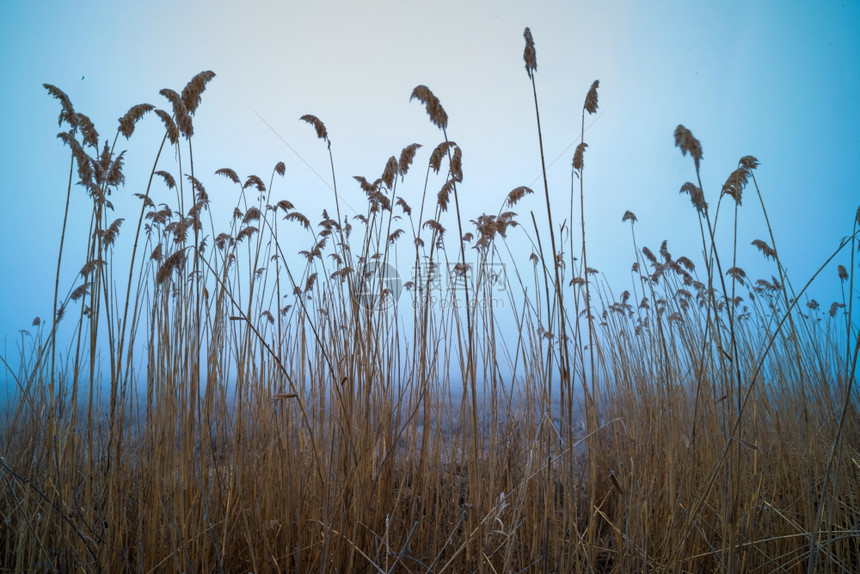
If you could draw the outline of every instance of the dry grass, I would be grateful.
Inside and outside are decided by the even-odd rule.
[[[499,213],[475,215],[467,231],[460,213],[461,149],[447,138],[448,116],[429,87],[413,91],[444,138],[429,156],[419,205],[402,189],[413,162],[422,163],[417,143],[390,158],[378,180],[356,179],[367,210],[351,218],[342,213],[336,184],[334,219],[325,211],[317,224],[295,209],[279,162],[268,181],[222,168],[209,184],[235,188],[236,205],[226,229],[216,229],[203,182],[193,165],[194,116],[212,72],[202,72],[181,91],[162,90],[168,110],[138,104],[121,118],[114,142],[101,145],[94,127],[59,88],[45,86],[61,105],[62,140],[71,150],[68,204],[76,175],[92,205],[92,226],[85,246],[60,246],[54,319],[39,323],[13,377],[19,394],[2,421],[0,568],[3,572],[66,571],[562,572],[855,571],[860,563],[860,440],[855,375],[860,344],[853,316],[856,262],[837,268],[847,294],[826,316],[787,286],[775,239],[754,241],[779,276],[753,280],[736,263],[737,230],[730,255],[716,249],[720,207],[738,209],[744,189],[752,182],[764,210],[752,156],[743,157],[710,207],[699,174],[702,146],[683,125],[675,131],[676,144],[693,158],[697,182],[678,186],[692,198],[701,231],[701,256],[674,258],[665,242],[657,254],[635,242],[636,215],[628,211],[634,259],[630,285],[617,297],[586,262],[584,141],[573,156],[570,221],[579,194],[581,241],[552,218],[548,181],[544,178],[546,209],[522,219],[505,207],[540,210],[526,186],[499,197]],[[114,148],[152,110],[166,130],[138,212],[116,220],[106,207],[111,193],[122,193],[124,155]],[[400,257],[422,271],[401,286],[377,272]],[[526,28],[525,68],[532,83],[538,127],[535,40]],[[59,290],[60,268],[71,261],[84,268],[65,296]],[[435,276],[450,269],[466,286],[455,293],[439,287]],[[333,144],[320,118],[305,116],[330,152]],[[586,95],[582,116],[597,111],[597,80]],[[58,323],[75,322],[69,342],[54,338]],[[528,262],[511,256],[523,240],[534,249]],[[855,254],[860,214],[843,246]],[[165,188],[176,197],[171,206],[151,199]],[[114,257],[121,241],[131,256]]]

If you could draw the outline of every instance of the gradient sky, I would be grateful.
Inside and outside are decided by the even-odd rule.
[[[698,220],[680,185],[696,177],[691,159],[674,147],[673,130],[683,122],[703,144],[703,183],[708,200],[715,204],[721,185],[743,155],[754,155],[762,162],[757,173],[781,254],[796,289],[803,285],[849,232],[860,198],[855,167],[860,153],[860,3],[854,2],[551,2],[397,1],[375,2],[217,2],[15,1],[0,2],[0,105],[3,109],[0,232],[0,354],[9,355],[35,316],[50,317],[55,264],[68,175],[68,151],[55,139],[59,106],[41,87],[47,81],[66,91],[76,108],[93,119],[103,138],[113,138],[117,119],[138,102],[168,105],[157,92],[166,86],[179,91],[193,75],[208,68],[216,72],[195,118],[195,169],[217,203],[216,189],[233,189],[211,173],[224,166],[267,180],[276,161],[286,161],[287,175],[279,190],[313,219],[332,203],[326,147],[298,117],[309,112],[321,118],[328,128],[344,202],[360,205],[362,194],[350,176],[379,177],[388,157],[414,141],[424,145],[415,163],[421,167],[398,189],[417,204],[429,151],[442,139],[419,104],[408,100],[414,86],[426,83],[440,99],[450,118],[448,135],[462,147],[465,179],[459,191],[465,219],[497,211],[509,190],[523,184],[539,189],[540,166],[531,89],[523,64],[523,28],[529,25],[536,41],[538,67],[536,78],[547,157],[551,190],[565,214],[570,184],[570,162],[578,136],[583,99],[593,80],[600,79],[599,114],[588,121],[585,179],[590,265],[605,273],[618,292],[628,287],[632,249],[628,225],[620,222],[626,209],[638,215],[637,241],[656,250],[665,238],[673,254],[700,260]],[[154,117],[147,117],[128,143],[126,196],[142,191],[162,133]],[[753,279],[777,273],[748,243],[768,235],[753,190],[747,189],[740,217],[741,264]],[[82,262],[86,219],[72,235],[62,287],[70,286]],[[825,308],[841,294],[834,263],[811,290]],[[72,215],[87,218],[88,198],[76,187]],[[516,211],[544,216],[539,195],[519,204]]]

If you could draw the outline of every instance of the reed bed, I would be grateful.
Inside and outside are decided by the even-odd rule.
[[[330,153],[333,196],[319,219],[297,211],[282,162],[264,177],[241,177],[230,167],[202,175],[194,169],[194,117],[214,72],[199,73],[181,91],[161,90],[165,106],[135,105],[121,118],[114,138],[105,141],[58,87],[44,86],[60,105],[60,141],[71,150],[66,201],[92,205],[86,245],[66,245],[66,219],[58,252],[53,318],[35,324],[14,371],[3,358],[17,396],[2,416],[0,567],[4,572],[561,572],[856,571],[860,565],[860,457],[856,370],[860,341],[853,313],[859,216],[846,223],[846,237],[821,268],[837,257],[845,298],[825,310],[787,279],[770,226],[753,242],[762,253],[762,278],[750,276],[736,264],[738,209],[766,209],[753,156],[744,156],[721,188],[706,189],[699,176],[703,145],[682,125],[673,133],[680,152],[690,156],[690,183],[678,182],[701,228],[701,252],[680,256],[636,244],[636,215],[622,215],[631,232],[631,284],[611,287],[588,263],[586,142],[581,140],[571,160],[570,212],[560,217],[544,170],[541,190],[515,186],[493,213],[460,214],[463,150],[448,136],[448,115],[430,88],[418,85],[410,96],[439,130],[440,142],[432,151],[413,143],[386,161],[380,177],[337,183],[332,140],[319,117],[302,116]],[[131,138],[139,121],[160,122],[164,129],[148,180],[136,184],[139,209],[118,219],[109,201],[125,191],[123,139]],[[534,38],[526,28],[524,57],[543,159]],[[235,201],[229,221],[213,218],[208,187]],[[598,81],[585,92],[581,121],[598,110]],[[364,213],[348,213],[340,197],[362,193]],[[62,266],[82,266],[73,286],[61,286]],[[717,230],[734,230],[730,241],[717,241]],[[416,273],[401,277],[404,260]],[[57,340],[60,325],[72,338]]]

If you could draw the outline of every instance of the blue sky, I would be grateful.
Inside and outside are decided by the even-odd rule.
[[[0,101],[3,111],[0,198],[0,265],[5,272],[0,287],[0,355],[13,352],[19,329],[28,328],[35,316],[49,317],[68,170],[68,151],[55,139],[59,106],[42,88],[43,81],[57,85],[94,121],[103,138],[113,138],[117,118],[139,102],[167,105],[157,92],[166,86],[179,91],[196,72],[215,70],[195,120],[195,163],[209,192],[225,184],[211,173],[222,166],[267,178],[276,162],[286,161],[287,176],[281,190],[300,210],[314,216],[333,205],[330,189],[304,162],[329,181],[326,148],[299,116],[315,114],[327,124],[345,202],[363,197],[350,176],[378,177],[388,157],[414,141],[426,146],[416,161],[423,166],[441,136],[409,94],[417,84],[429,85],[450,116],[448,135],[462,147],[465,177],[460,193],[465,219],[497,211],[508,191],[521,184],[539,188],[540,165],[531,89],[523,64],[523,27],[530,26],[537,46],[537,85],[547,157],[559,159],[549,167],[550,188],[560,213],[566,213],[573,148],[578,141],[581,105],[592,80],[600,79],[600,109],[586,133],[586,208],[591,266],[603,271],[619,292],[627,287],[633,254],[628,226],[620,221],[626,209],[638,215],[637,241],[656,249],[664,238],[675,256],[685,254],[698,261],[698,220],[680,185],[696,177],[691,160],[674,147],[673,130],[681,122],[703,143],[703,186],[711,203],[741,156],[754,154],[761,162],[757,175],[787,272],[798,289],[847,235],[860,200],[855,165],[860,153],[860,4],[852,2],[495,2],[244,2],[96,2],[7,1],[0,4]],[[745,195],[739,231],[741,264],[753,278],[777,273],[748,243],[768,234],[751,188]],[[129,143],[126,196],[141,190],[161,137],[154,118],[147,118]],[[840,293],[834,263],[810,292],[826,308]],[[62,285],[68,288],[82,262],[82,254],[68,250]],[[417,199],[424,177],[414,174],[400,191]],[[86,218],[87,201],[78,187],[71,214]],[[516,207],[544,214],[539,196]],[[83,237],[87,221],[80,220],[69,241]]]

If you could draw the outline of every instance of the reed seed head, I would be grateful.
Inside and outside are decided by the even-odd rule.
[[[535,44],[532,34],[528,26],[526,27],[523,34],[525,41],[524,58],[525,64],[525,68],[530,79],[533,79],[533,74],[537,68]]]
[[[186,178],[192,186],[192,190],[196,193],[198,200],[203,200],[208,201],[208,196],[202,183],[195,177],[190,174],[186,174]]]
[[[93,180],[94,176],[93,163],[78,141],[72,136],[71,132],[60,132],[57,137],[70,147],[71,152],[75,160],[80,184],[91,193],[93,189]]]
[[[524,186],[520,186],[513,189],[508,195],[506,200],[506,204],[510,207],[514,206],[515,204],[527,194],[531,194],[534,193],[533,190],[528,187]]]
[[[260,230],[255,226],[247,226],[240,230],[236,237],[236,242],[241,243],[243,239],[252,237],[251,236]]]
[[[416,153],[422,144],[414,143],[407,146],[402,150],[398,164],[398,172],[402,180],[406,174],[414,159]]]
[[[431,154],[429,161],[429,165],[433,170],[434,172],[438,174],[441,167],[441,163],[443,159],[447,154],[449,148],[455,145],[453,142],[445,141],[438,145]]]
[[[87,277],[96,270],[101,268],[105,262],[103,259],[99,258],[97,259],[89,260],[82,268],[80,272],[80,276],[86,280]]]
[[[175,188],[175,180],[173,176],[168,172],[161,170],[155,172],[155,174],[161,177],[169,189],[171,190]]]
[[[680,193],[689,193],[692,203],[700,213],[706,213],[708,206],[704,198],[704,194],[700,188],[691,182],[687,182],[680,188]]]
[[[139,199],[143,201],[145,207],[153,208],[154,210],[155,205],[151,198],[147,195],[139,193],[132,194]]]
[[[463,181],[462,160],[462,152],[460,147],[454,144],[454,149],[451,158],[450,169],[452,178],[455,182],[459,183]]]
[[[642,248],[642,252],[652,265],[656,265],[657,263],[657,259],[656,257],[650,249],[646,246]]]
[[[185,253],[183,250],[179,250],[170,255],[159,268],[156,274],[156,283],[160,285],[164,283],[168,280],[175,269],[177,269],[183,265],[185,260]]]
[[[733,171],[730,175],[722,187],[721,194],[727,195],[733,198],[739,207],[742,203],[742,193],[748,181],[749,170],[743,167],[740,167]]]
[[[666,263],[672,263],[672,258],[670,253],[668,250],[668,241],[664,239],[659,250],[660,253]]]
[[[747,276],[745,272],[742,268],[734,266],[727,270],[725,273],[737,281],[742,282]]]
[[[683,155],[689,154],[693,157],[696,169],[698,170],[700,166],[700,162],[703,156],[701,144],[685,126],[679,124],[674,132],[675,140],[675,145],[681,149]]]
[[[97,161],[91,161],[93,169],[95,180],[97,184],[106,188],[107,193],[110,194],[110,188],[115,188],[121,186],[126,180],[122,171],[124,162],[125,151],[120,152],[115,158],[112,158],[111,151],[106,140],[103,149]]]
[[[159,93],[171,102],[173,110],[173,117],[181,135],[190,138],[193,134],[193,126],[190,114],[180,94],[171,89],[164,88]]]
[[[584,166],[584,152],[588,145],[587,143],[581,142],[577,147],[574,154],[572,163],[574,170],[581,173]]]
[[[405,215],[410,216],[412,211],[410,206],[407,203],[402,197],[398,197],[394,204],[400,206],[403,211]]]
[[[288,213],[284,216],[284,220],[296,221],[306,229],[310,229],[310,223],[307,217],[300,213],[295,211]]]
[[[598,105],[598,97],[597,90],[599,86],[599,80],[595,80],[592,84],[587,94],[584,105],[584,110],[591,114],[597,113]]]
[[[399,164],[397,160],[394,156],[391,156],[387,162],[381,179],[389,189],[392,189],[399,170]]]
[[[776,253],[774,249],[770,247],[767,243],[760,239],[756,239],[750,243],[757,248],[767,259],[776,259]]]
[[[119,229],[123,222],[124,222],[124,218],[119,218],[114,221],[110,225],[103,235],[103,245],[107,247],[111,246],[114,242],[119,233]]]
[[[450,194],[453,190],[455,184],[453,179],[448,179],[442,187],[439,192],[437,198],[437,203],[442,212],[447,211],[448,206],[450,198]]]
[[[53,98],[57,99],[61,105],[61,111],[58,117],[58,126],[62,126],[63,122],[66,122],[70,127],[73,130],[77,129],[77,115],[69,98],[64,92],[55,86],[43,82],[43,86]]]
[[[98,148],[98,143],[99,135],[93,123],[87,115],[79,113],[77,116],[77,121],[78,127],[83,137],[84,144],[94,148]]]
[[[416,99],[425,105],[429,117],[432,123],[444,131],[447,127],[448,117],[439,100],[426,85],[419,85],[414,88],[409,100]]]
[[[300,119],[310,124],[314,127],[317,137],[327,143],[328,150],[330,149],[331,143],[328,137],[326,128],[322,121],[316,116],[309,114],[302,115]]]
[[[435,232],[440,239],[444,235],[445,229],[438,221],[432,219],[428,219],[428,220],[424,222],[423,226],[428,227]]]
[[[214,78],[216,74],[211,71],[203,71],[194,76],[183,89],[181,94],[181,98],[186,109],[189,115],[193,116],[201,101],[201,95],[209,81]]]
[[[214,172],[216,176],[219,175],[227,178],[233,182],[237,184],[242,184],[237,174],[233,169],[229,168],[220,168]]]
[[[168,139],[171,144],[174,145],[178,142],[179,136],[179,131],[172,117],[166,112],[160,109],[156,109],[155,112],[158,115],[165,127]]]
[[[72,291],[69,297],[73,301],[77,301],[83,297],[87,293],[89,286],[89,284],[85,279],[84,282]]]
[[[252,205],[245,213],[241,223],[246,224],[252,221],[257,221],[260,219],[261,215],[260,209]]]
[[[290,211],[290,210],[294,209],[294,206],[290,201],[286,200],[282,200],[278,201],[275,207],[278,208],[282,209],[285,213]]]
[[[687,270],[685,271],[692,272],[695,270],[695,266],[693,262],[686,256],[682,256],[677,259],[677,263]]]
[[[251,175],[247,177],[246,181],[243,186],[243,189],[247,189],[250,187],[257,189],[260,193],[264,193],[266,190],[265,184],[263,182],[257,175]]]
[[[359,183],[362,190],[368,195],[375,193],[376,189],[370,182],[368,182],[366,178],[362,176],[352,176]]]
[[[754,156],[748,155],[743,157],[739,161],[739,165],[744,169],[750,172],[756,169],[759,166],[759,162]]]
[[[127,139],[130,138],[135,128],[136,124],[145,114],[154,109],[153,105],[144,103],[136,105],[129,109],[128,112],[119,119],[119,125],[118,132]]]

